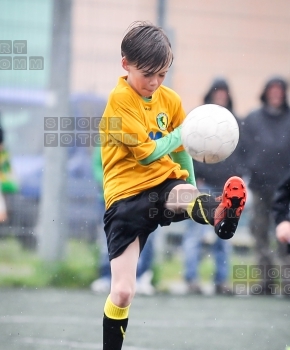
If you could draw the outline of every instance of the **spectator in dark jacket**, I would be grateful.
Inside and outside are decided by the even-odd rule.
[[[199,162],[194,162],[195,177],[200,180],[201,180],[211,187],[214,190],[222,191],[223,185],[226,181],[228,176],[242,176],[241,157],[241,153],[240,142],[239,142],[234,152],[228,158],[221,162],[213,164],[207,164]],[[233,108],[233,102],[230,91],[228,83],[224,78],[215,78],[209,90],[206,94],[204,98],[204,104],[208,104],[213,103],[222,106],[226,108],[235,115],[237,121],[240,129],[240,119],[236,117]]]
[[[290,166],[290,159],[289,155],[290,145],[290,112],[287,100],[287,83],[282,77],[273,77],[267,81],[260,97],[262,104],[260,108],[250,113],[245,119],[243,125],[241,134],[242,138],[242,146],[244,153],[244,164],[249,180],[249,187],[252,191],[253,199],[252,204],[250,228],[255,240],[255,249],[257,256],[257,263],[264,266],[264,275],[262,281],[262,285],[263,293],[271,295],[271,290],[270,265],[274,264],[277,250],[272,247],[273,241],[271,231],[273,232],[273,225],[271,213],[272,202],[274,193],[278,184],[288,171]],[[283,259],[286,254],[285,246],[283,254],[278,255]]]
[[[289,247],[288,248],[288,252],[289,254],[290,240],[290,171],[287,174],[279,184],[275,193],[273,204],[273,214],[276,226],[276,236],[278,240],[282,243],[288,243]]]

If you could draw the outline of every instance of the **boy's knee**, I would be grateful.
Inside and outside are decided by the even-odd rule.
[[[133,286],[125,285],[121,285],[111,289],[111,296],[114,300],[116,305],[119,307],[124,307],[128,306],[131,302],[135,294],[135,288],[131,287]]]

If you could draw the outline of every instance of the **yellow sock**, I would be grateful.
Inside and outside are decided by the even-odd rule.
[[[129,318],[128,317],[129,313],[130,303],[127,307],[121,308],[115,305],[111,300],[110,295],[109,295],[106,301],[104,308],[104,312],[107,317],[111,319],[120,320]]]

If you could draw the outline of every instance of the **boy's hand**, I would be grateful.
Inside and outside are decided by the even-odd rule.
[[[279,241],[283,243],[290,243],[290,221],[284,221],[277,225],[276,230],[276,236]]]

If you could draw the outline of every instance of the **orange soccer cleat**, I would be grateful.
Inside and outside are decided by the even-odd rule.
[[[214,215],[214,225],[216,234],[222,239],[228,239],[232,238],[237,228],[238,224],[241,214],[244,209],[246,201],[246,187],[244,181],[240,177],[234,176],[227,180],[224,186],[223,194],[222,194],[220,203],[216,209]]]

